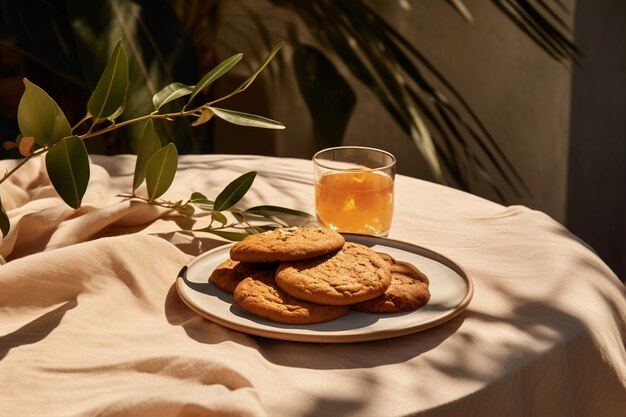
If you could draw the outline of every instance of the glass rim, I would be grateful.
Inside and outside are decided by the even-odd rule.
[[[322,149],[318,151],[313,155],[312,159],[313,163],[319,166],[327,169],[336,171],[341,170],[334,166],[331,166],[323,163],[318,159],[320,154],[331,151],[349,149],[365,150],[372,151],[383,154],[387,155],[391,158],[391,162],[387,164],[380,167],[374,168],[364,167],[364,170],[371,171],[377,171],[390,169],[396,165],[396,157],[391,153],[385,150],[377,148],[360,146],[350,146],[340,146]]]

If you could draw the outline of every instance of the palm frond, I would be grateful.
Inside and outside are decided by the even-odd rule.
[[[362,0],[344,0],[340,2],[329,0],[320,0],[313,2],[306,0],[272,0],[275,4],[292,9],[307,25],[336,55],[353,75],[372,91],[400,128],[412,138],[438,180],[453,183],[460,188],[469,190],[471,186],[470,178],[479,178],[490,186],[499,199],[504,200],[504,192],[498,184],[500,178],[516,195],[527,189],[526,185],[485,127],[474,113],[465,99],[422,53]],[[424,124],[430,129],[425,131]]]
[[[564,10],[565,6],[559,0],[552,0],[553,6],[545,0],[492,0],[495,5],[517,26],[548,54],[558,61],[575,60],[580,59],[581,52],[568,37],[567,32],[571,32],[571,28],[555,9],[554,5]]]
[[[472,179],[479,179],[489,185],[500,199],[504,200],[504,192],[498,184],[503,183],[517,195],[530,192],[523,180],[468,102],[435,66],[410,42],[371,8],[364,0],[343,0],[339,2],[331,0],[269,0],[274,4],[291,10],[298,15],[307,26],[336,56],[355,77],[368,87],[402,130],[413,139],[437,179],[442,180],[439,169],[443,169],[449,179],[462,189],[469,190]],[[570,39],[571,27],[561,15],[568,12],[561,0],[492,0],[499,10],[551,57],[559,61],[575,60],[582,54]],[[461,0],[446,1],[469,22],[473,19],[469,9]],[[430,130],[424,130],[424,122]]]
[[[473,21],[473,17],[468,9],[465,5],[462,0],[446,0],[460,13],[463,18],[469,22]]]

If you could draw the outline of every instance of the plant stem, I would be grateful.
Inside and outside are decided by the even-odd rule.
[[[198,107],[192,110],[175,112],[171,113],[157,114],[152,113],[132,119],[127,120],[119,123],[113,124],[103,129],[92,132],[93,125],[87,133],[77,136],[83,140],[109,132],[128,125],[151,119],[170,119],[178,117],[198,116],[206,106],[214,103],[210,102]],[[27,156],[14,167],[10,171],[6,172],[2,178],[0,178],[0,185],[17,171],[29,160],[34,157],[47,152],[53,145],[41,148]],[[72,131],[83,123],[91,118],[91,115],[87,114],[72,128]],[[142,197],[132,195],[134,196],[124,196],[128,198],[140,198]],[[149,202],[149,200],[144,200]]]
[[[176,204],[169,201],[150,200],[152,199],[138,195],[137,195],[133,193],[134,194],[119,194],[118,197],[121,197],[127,199],[138,199],[150,204],[154,205],[158,205],[164,207],[170,208],[176,206]]]
[[[151,120],[161,119],[170,120],[177,117],[183,117],[194,116],[199,117],[204,109],[214,104],[229,98],[241,92],[247,88],[246,82],[244,84],[227,95],[202,105],[191,110],[185,110],[185,108],[178,112],[158,114],[160,113],[152,113],[132,119],[127,120],[119,123],[115,123],[105,128],[96,131],[92,131],[95,125],[93,123],[88,132],[77,137],[83,140],[104,134],[128,125],[147,120]],[[29,160],[33,157],[38,156],[50,150],[54,144],[39,149],[26,157],[22,160],[13,168],[4,175],[0,180],[1,184],[23,166]],[[93,116],[86,114],[83,118],[74,125],[71,130],[73,131]],[[135,195],[129,196],[127,194],[126,198],[138,198],[152,204],[156,202]],[[156,203],[158,205],[165,207],[163,204]],[[175,205],[169,207],[174,209]]]
[[[152,113],[132,119],[111,125],[109,127],[93,132],[89,132],[83,135],[79,136],[82,139],[86,139],[106,133],[128,125],[151,119],[171,119],[177,117],[182,117],[195,115],[204,108],[204,105],[191,110],[171,113],[156,114]]]
[[[27,156],[22,160],[14,167],[9,171],[5,173],[3,177],[0,180],[0,184],[4,182],[7,179],[16,171],[28,161],[31,157],[32,156]]]
[[[195,231],[199,231],[200,232],[208,230],[206,229],[217,230],[233,229],[238,230],[246,230],[246,227],[237,226],[240,224],[236,223],[230,223],[232,224],[228,224],[217,227],[211,227],[211,225],[208,226],[201,229],[191,229],[190,231],[194,232]]]
[[[78,128],[81,124],[88,120],[92,117],[88,112],[83,118],[74,125],[71,129],[73,131]]]
[[[48,151],[50,147],[43,147],[45,148],[41,148],[27,156],[23,159],[15,166],[10,170],[5,173],[1,179],[0,177],[0,185],[25,164],[32,158]]]

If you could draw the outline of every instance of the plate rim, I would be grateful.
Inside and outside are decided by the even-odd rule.
[[[179,270],[176,281],[177,293],[187,307],[200,316],[212,322],[227,328],[251,335],[286,341],[324,343],[354,343],[387,339],[415,333],[435,327],[448,321],[462,313],[470,303],[474,294],[474,287],[473,280],[463,267],[446,256],[438,252],[423,246],[400,240],[354,233],[340,233],[349,241],[356,241],[360,243],[364,241],[374,241],[372,246],[379,243],[383,246],[385,241],[392,248],[404,250],[400,247],[407,247],[418,250],[409,252],[422,256],[426,254],[431,255],[426,257],[451,269],[464,280],[467,287],[466,293],[457,306],[443,314],[425,322],[420,323],[414,326],[407,326],[399,329],[395,328],[387,328],[359,334],[312,334],[292,333],[287,329],[266,329],[251,327],[227,320],[217,315],[211,314],[199,306],[190,298],[186,295],[185,290],[197,291],[187,285],[185,278],[188,269],[215,253],[233,246],[236,242],[226,243],[194,257]]]

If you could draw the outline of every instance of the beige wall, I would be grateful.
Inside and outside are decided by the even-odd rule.
[[[465,0],[473,15],[474,23],[468,23],[444,1],[414,1],[412,10],[408,12],[398,7],[397,2],[379,0],[370,2],[424,53],[462,94],[490,131],[530,188],[531,196],[516,197],[511,193],[507,194],[508,204],[523,204],[545,212],[560,221],[564,221],[565,215],[571,69],[566,65],[555,62],[533,43],[500,12],[493,3],[482,0]],[[345,143],[382,147],[398,155],[399,173],[429,179],[430,175],[413,143],[392,121],[366,88],[356,84],[359,100],[345,136]],[[287,125],[286,131],[276,133],[275,152],[281,156],[310,157],[311,126],[307,110],[298,93],[291,72],[274,72],[272,78],[266,77],[273,116]],[[230,38],[232,44],[253,50],[249,40],[236,43],[237,31],[227,26],[222,33]],[[496,198],[486,187],[476,184],[475,193],[491,199]],[[280,55],[288,61],[290,52],[288,46]]]
[[[509,204],[523,204],[545,212],[560,221],[565,219],[571,71],[568,67],[551,59],[500,12],[492,2],[482,0],[464,1],[474,18],[473,23],[466,23],[445,1],[414,2],[410,18],[402,11],[393,12],[399,30],[413,40],[459,91],[482,120],[530,188],[531,195],[520,198],[508,194]],[[494,197],[481,186],[475,192],[489,198]]]

